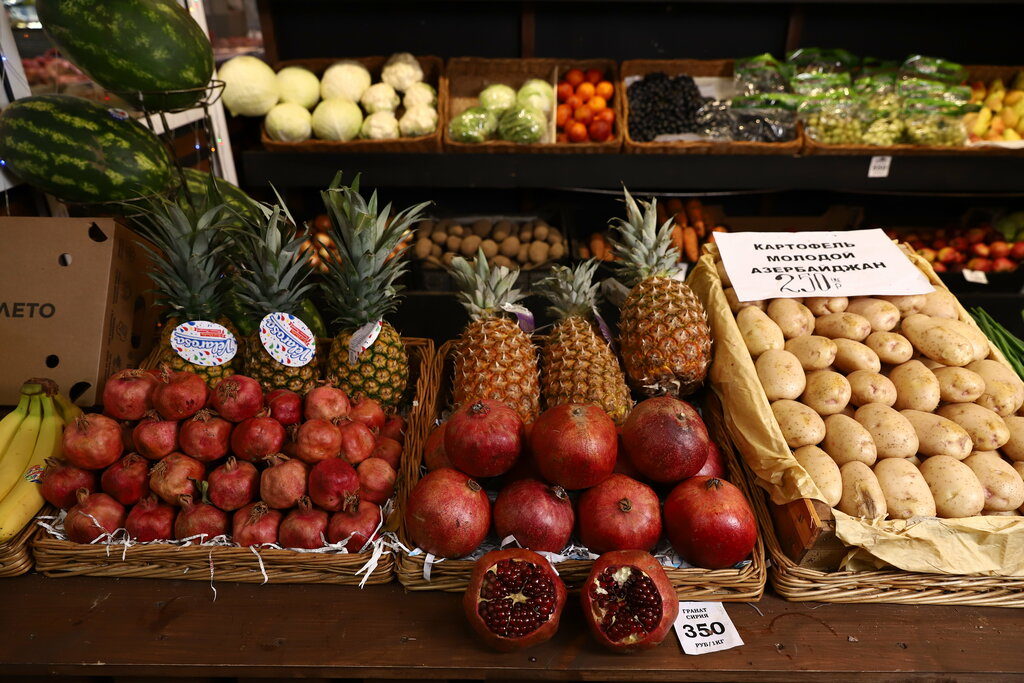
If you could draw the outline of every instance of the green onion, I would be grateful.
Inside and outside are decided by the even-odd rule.
[[[987,313],[983,308],[975,307],[970,312],[981,329],[993,344],[1002,352],[1018,375],[1024,380],[1024,341],[1014,335]]]

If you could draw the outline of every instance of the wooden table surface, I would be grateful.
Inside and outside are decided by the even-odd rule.
[[[278,678],[488,679],[779,682],[802,681],[1024,681],[1024,611],[1006,608],[789,603],[769,594],[757,603],[727,603],[727,610],[746,644],[739,648],[696,656],[684,655],[673,631],[659,648],[632,656],[603,652],[587,635],[575,594],[571,594],[559,631],[549,643],[519,653],[499,654],[483,649],[465,623],[458,594],[407,592],[398,584],[359,588],[327,585],[256,585],[206,582],[81,577],[56,579],[30,574],[0,581],[0,681],[24,681],[27,676],[101,677],[135,681],[140,677],[241,679]]]

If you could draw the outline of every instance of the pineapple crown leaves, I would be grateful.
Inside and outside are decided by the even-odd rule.
[[[632,287],[646,278],[657,276],[670,276],[678,271],[678,253],[672,243],[671,236],[673,222],[671,218],[665,221],[659,229],[657,225],[656,200],[637,202],[623,186],[626,218],[616,217],[609,220],[609,225],[617,231],[618,237],[609,238],[615,254],[620,260],[619,277],[627,286]]]
[[[503,305],[515,303],[523,299],[526,295],[514,287],[519,274],[519,269],[502,266],[490,266],[481,247],[472,263],[460,256],[453,258],[448,271],[459,289],[459,295],[472,320],[503,315]]]
[[[599,298],[599,283],[592,280],[598,266],[598,261],[592,258],[582,262],[571,268],[559,265],[552,266],[551,273],[535,285],[537,292],[551,303],[547,311],[558,319],[565,319],[572,316],[577,316],[587,319],[591,319],[596,310]]]

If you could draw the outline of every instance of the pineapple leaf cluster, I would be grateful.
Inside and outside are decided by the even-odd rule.
[[[536,288],[541,295],[548,299],[551,304],[547,310],[557,319],[562,320],[575,315],[590,320],[598,303],[600,283],[592,281],[598,265],[597,259],[588,259],[572,268],[558,265],[552,267],[551,274],[537,283]]]
[[[638,203],[624,186],[624,199],[626,207],[626,218],[615,217],[609,222],[619,235],[610,239],[616,256],[620,259],[619,278],[626,286],[632,287],[648,277],[661,276],[670,276],[677,271],[678,253],[672,244],[671,235],[673,220],[668,218],[659,228],[657,224],[656,199],[646,202],[642,200]]]
[[[520,271],[503,266],[490,266],[481,248],[472,264],[461,256],[453,257],[449,271],[459,290],[459,295],[472,320],[502,315],[502,305],[519,302],[526,295],[514,287]]]

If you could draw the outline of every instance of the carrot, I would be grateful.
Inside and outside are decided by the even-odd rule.
[[[590,239],[590,249],[594,256],[599,260],[605,260],[605,253],[607,250],[607,244],[604,238],[604,236],[599,233],[594,233]]]
[[[699,257],[698,240],[696,230],[689,226],[683,229],[683,252],[687,261],[695,263]]]
[[[683,236],[684,228],[677,223],[672,227],[671,236],[671,240],[674,247],[676,249],[682,253],[683,245]]]
[[[585,246],[580,246],[578,250],[580,259],[589,259],[591,256],[591,252],[589,248]]]
[[[665,203],[658,203],[656,206],[656,213],[657,221],[659,225],[664,223],[668,218],[668,214]]]
[[[689,224],[696,229],[698,237],[703,237],[706,233],[706,226],[703,217],[702,205],[699,199],[693,198],[686,201],[686,212]]]

